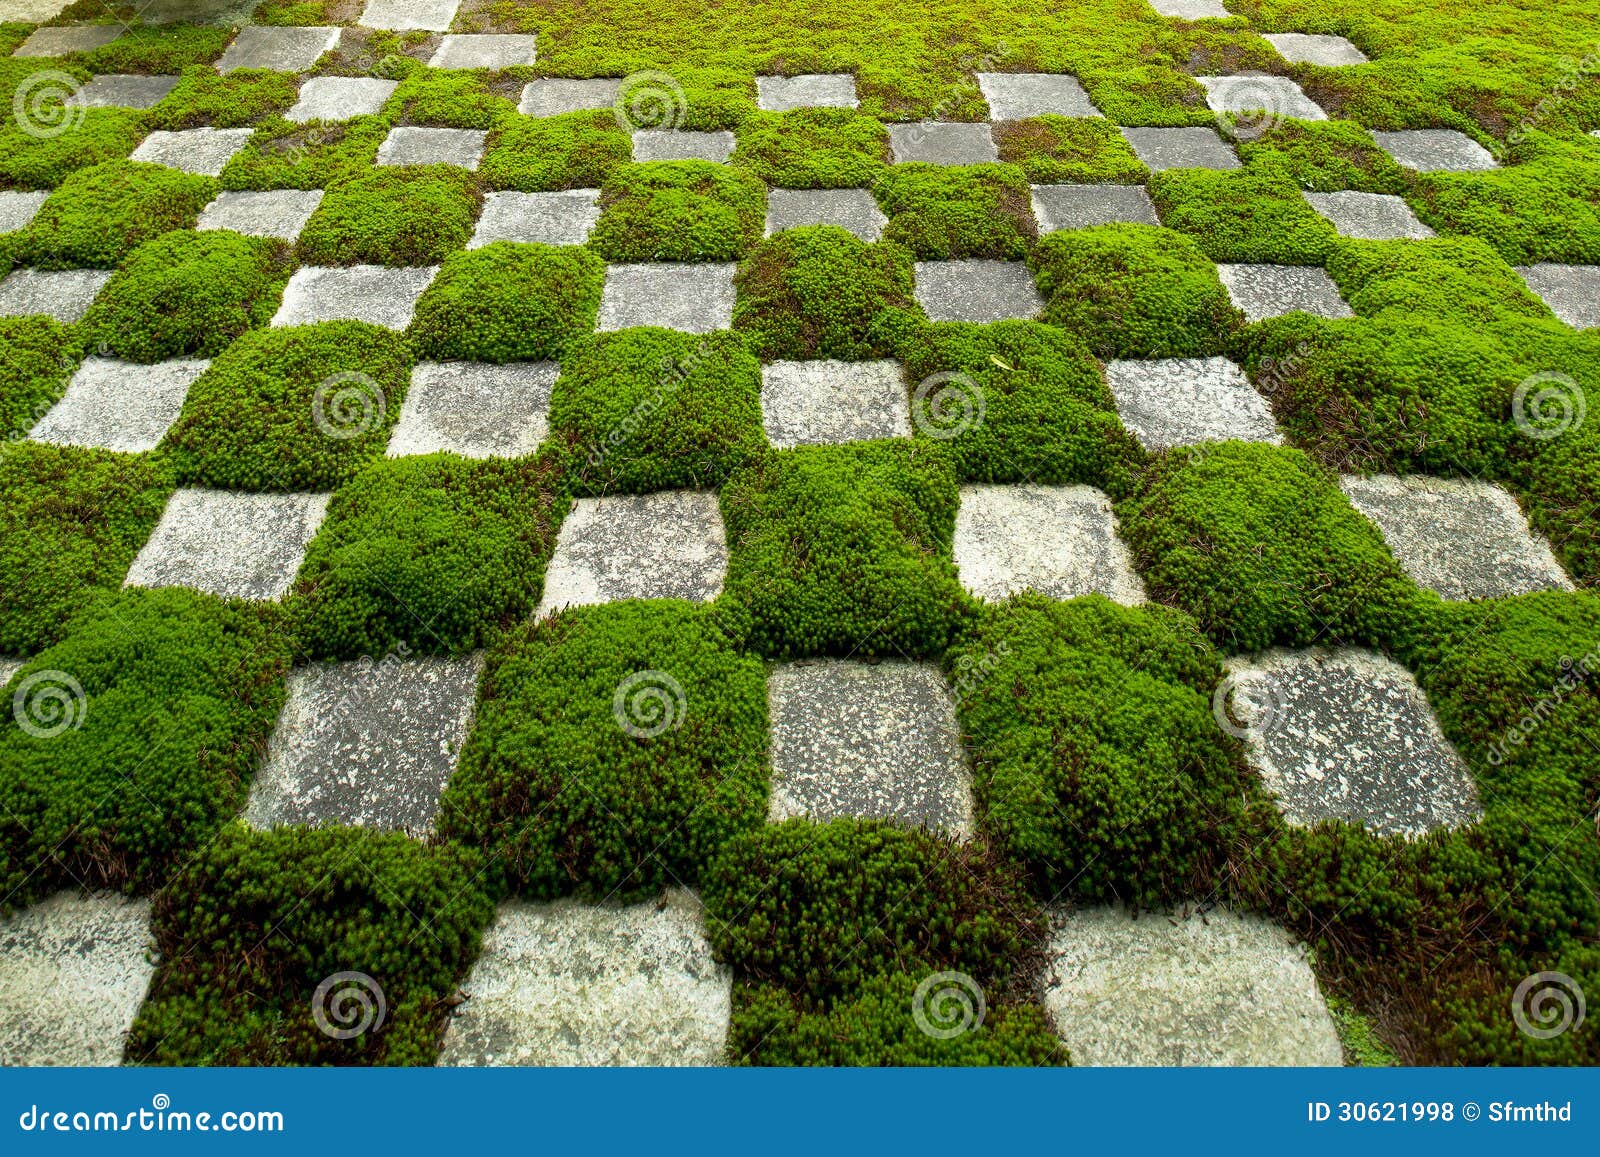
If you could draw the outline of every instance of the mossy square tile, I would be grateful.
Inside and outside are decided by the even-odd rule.
[[[178,131],[156,130],[146,137],[130,155],[131,160],[155,163],[196,175],[218,176],[231,158],[244,147],[253,130],[248,128],[223,129],[203,127]]]
[[[1461,132],[1449,129],[1423,129],[1388,132],[1374,131],[1372,135],[1377,144],[1404,168],[1426,172],[1440,171],[1461,172],[1490,170],[1499,167],[1488,150]]]
[[[1424,239],[1435,236],[1433,230],[1419,221],[1403,198],[1393,195],[1344,190],[1328,193],[1301,192],[1303,196],[1316,211],[1332,223],[1341,237],[1364,240]]]
[[[1245,314],[1247,321],[1252,323],[1298,311],[1329,318],[1348,318],[1355,315],[1339,294],[1337,287],[1322,267],[1248,264],[1224,264],[1217,267],[1219,277],[1227,289],[1232,303]]]
[[[1028,589],[1062,600],[1097,593],[1129,606],[1146,601],[1142,583],[1133,569],[1129,552],[1117,535],[1116,523],[1109,497],[1097,488],[1082,485],[1050,486],[1029,483],[1010,485],[972,484],[962,486],[954,539],[954,558],[963,585],[976,597],[997,601]]]
[[[834,443],[911,436],[908,395],[900,364],[889,360],[853,362],[820,360],[812,361],[778,361],[763,367],[761,398],[764,428],[771,443],[780,450],[804,444]]]
[[[467,999],[456,1010],[446,1030],[439,1064],[453,1066],[651,1066],[716,1065],[722,1063],[731,1012],[732,970],[716,962],[704,930],[704,915],[695,896],[676,888],[657,900],[625,907],[588,905],[571,900],[539,905],[513,902],[502,905],[484,940],[483,950],[462,988]]]
[[[326,514],[328,494],[257,494],[201,489],[180,489],[172,495],[155,529],[135,559],[125,581],[127,586],[184,586],[225,597],[276,600],[284,594],[303,560],[305,549]]]
[[[147,992],[154,969],[148,954],[151,901],[104,893],[85,895],[66,891],[0,919],[0,1066],[112,1066],[120,1064],[126,1035]]]
[[[1123,127],[1121,132],[1141,162],[1154,171],[1187,168],[1230,170],[1240,168],[1241,164],[1235,153],[1213,129],[1204,127],[1159,128],[1155,127]]]
[[[154,450],[179,414],[189,388],[210,364],[207,359],[184,359],[144,365],[92,356],[83,362],[73,376],[64,395],[30,431],[29,437],[41,442],[92,447],[132,453]]]
[[[438,815],[440,796],[456,764],[471,721],[483,657],[411,657],[402,652],[373,659],[299,667],[288,675],[288,697],[269,743],[266,759],[253,781],[243,817],[252,827],[346,825],[426,836]]]
[[[1067,229],[1085,228],[1113,223],[1160,224],[1155,208],[1143,185],[1048,184],[1031,186],[1033,212],[1041,234]]]
[[[733,278],[736,267],[733,263],[646,263],[607,265],[597,328],[605,332],[637,326],[656,326],[693,333],[707,333],[731,327],[735,294]]]
[[[1519,267],[1517,271],[1528,285],[1562,322],[1579,329],[1600,327],[1600,266],[1583,266],[1546,263]],[[0,202],[0,213],[4,203]]]
[[[989,125],[951,122],[918,122],[887,125],[893,160],[897,163],[917,162],[947,165],[966,165],[998,162],[998,148]]]
[[[556,245],[581,245],[586,241],[599,217],[599,189],[579,189],[550,192],[525,193],[509,191],[487,193],[468,248],[477,248],[499,241]]]
[[[248,236],[277,238],[291,242],[296,239],[323,198],[323,190],[278,189],[265,191],[224,191],[201,212],[196,230],[228,229]]]
[[[121,23],[53,26],[35,29],[11,55],[15,57],[57,57],[78,52],[87,52],[108,45],[120,37],[126,29]]]
[[[540,117],[554,116],[577,111],[613,108],[618,100],[622,78],[593,78],[581,79],[552,77],[535,80],[524,87],[519,105],[519,112],[524,115]]]
[[[989,106],[991,119],[995,121],[1017,120],[1045,115],[1057,115],[1069,117],[1099,117],[1103,115],[1092,102],[1076,77],[1065,74],[1041,73],[980,73],[975,74],[985,101]]]
[[[932,321],[965,321],[983,323],[1008,319],[1031,319],[1044,307],[1026,262],[975,259],[968,260],[917,262],[914,266],[916,299]]]
[[[936,665],[899,661],[871,663],[829,659],[785,664],[772,670],[768,678],[773,783],[768,815],[772,822],[803,816],[821,822],[843,817],[892,819],[965,838],[973,829],[970,775],[964,757],[954,698]]]
[[[174,76],[156,76],[121,74],[99,74],[77,90],[70,103],[78,107],[148,109],[158,103],[170,93],[181,78]]]
[[[217,62],[217,71],[225,74],[240,68],[261,69],[291,73],[307,72],[324,53],[331,51],[339,44],[342,29],[330,26],[276,27],[250,25],[242,28]]]
[[[336,122],[378,113],[398,86],[397,81],[368,77],[320,76],[306,80],[300,88],[296,103],[284,113],[285,119],[295,123],[322,121]]]
[[[1269,124],[1285,118],[1318,121],[1328,119],[1326,112],[1303,92],[1297,83],[1286,77],[1257,74],[1238,74],[1215,76],[1195,76],[1194,80],[1206,90],[1208,106],[1215,112],[1237,114],[1248,117],[1265,113]]]
[[[847,188],[825,190],[771,189],[768,194],[765,233],[769,236],[784,229],[814,225],[837,225],[869,243],[880,238],[887,219],[869,190]]]
[[[858,107],[854,75],[846,74],[807,74],[789,77],[781,76],[760,76],[756,78],[759,108],[768,111],[787,111],[811,107]]]
[[[439,267],[395,267],[359,265],[346,267],[302,267],[291,276],[279,309],[270,323],[274,326],[300,325],[335,320],[356,320],[403,331],[410,324],[417,301],[437,274]]]
[[[471,458],[522,457],[532,453],[547,434],[547,415],[551,390],[560,371],[554,362],[522,362],[503,365],[473,362],[422,362],[413,369],[409,388],[387,449],[388,457],[449,452]]]
[[[632,155],[635,162],[697,160],[718,163],[725,162],[732,154],[736,144],[734,133],[725,131],[639,130],[632,133]]]
[[[532,65],[536,59],[536,36],[529,34],[465,34],[444,36],[428,63],[430,67],[445,69],[487,69],[496,70],[522,65]]]
[[[49,190],[33,192],[17,191],[0,191],[0,234],[12,233],[23,229],[31,222],[50,195]]]
[[[394,31],[428,31],[445,32],[451,27],[461,0],[368,0],[356,23],[366,27]]]
[[[451,165],[475,172],[482,157],[487,133],[481,130],[414,126],[393,127],[377,151],[376,164],[383,166],[429,165],[438,164]]]
[[[1336,67],[1367,63],[1369,58],[1346,37],[1335,35],[1288,33],[1272,34],[1262,34],[1283,59],[1289,63],[1312,64],[1324,67]]]
[[[44,271],[25,268],[14,270],[0,282],[0,316],[47,316],[65,324],[80,320],[113,274],[110,270],[86,269]]]
[[[1255,390],[1242,369],[1224,357],[1192,359],[1113,360],[1105,364],[1106,379],[1122,421],[1147,450],[1155,451],[1209,441],[1239,440],[1278,443],[1282,440],[1266,400]]]

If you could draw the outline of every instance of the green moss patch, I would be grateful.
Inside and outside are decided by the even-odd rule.
[[[879,120],[846,108],[803,108],[780,113],[763,111],[752,115],[739,129],[733,164],[744,167],[771,186],[789,189],[830,189],[868,187],[883,174],[890,159],[887,131]]]
[[[0,188],[55,189],[74,172],[107,162],[119,161],[127,157],[147,134],[138,113],[121,109],[85,109],[75,129],[54,136],[40,137],[26,132],[10,116],[0,126]]]
[[[1030,182],[1041,184],[1068,183],[1141,183],[1150,174],[1114,123],[1104,118],[1047,116],[997,123],[993,130],[1001,162],[1021,168]]]
[[[158,165],[131,161],[109,161],[73,173],[53,192],[24,233],[18,260],[43,268],[115,267],[139,245],[164,233],[190,227],[218,190],[217,181]]]
[[[485,77],[471,72],[425,68],[414,71],[401,82],[393,96],[401,105],[400,122],[409,125],[425,125],[484,130],[493,128],[517,115],[515,102],[489,91]]]
[[[473,175],[449,165],[379,168],[331,186],[299,236],[298,253],[303,263],[324,266],[363,264],[410,266],[437,264],[453,252],[463,249],[471,236],[482,198]]]
[[[729,261],[739,258],[762,237],[766,193],[761,181],[742,169],[703,161],[674,161],[630,164],[614,171],[601,187],[600,216],[589,238],[589,246],[610,262],[697,261]]]
[[[0,318],[0,425],[15,437],[24,436],[62,395],[77,364],[73,331],[46,316]]]
[[[298,91],[294,78],[288,74],[262,69],[238,69],[223,76],[206,66],[191,66],[184,70],[178,83],[165,98],[145,114],[147,128],[177,131],[204,126],[222,128],[251,126],[268,116],[282,113],[297,101]]]
[[[1152,175],[1148,189],[1162,222],[1170,228],[1194,237],[1207,257],[1225,263],[1322,264],[1339,241],[1333,225],[1313,209],[1287,174],[1262,166],[1231,171],[1192,169],[1169,170]]]
[[[1386,153],[1381,150],[1366,129],[1353,121],[1333,120],[1322,122],[1287,120],[1237,141],[1238,152],[1249,168],[1269,163],[1286,173],[1301,189],[1314,192],[1351,190],[1398,195],[1408,192],[1406,172]]]
[[[619,128],[611,110],[577,112],[549,118],[510,117],[489,139],[478,172],[490,188],[530,192],[602,187],[615,171],[631,162],[631,139]]]
[[[263,190],[279,188],[318,189],[371,174],[378,148],[389,133],[389,120],[380,116],[364,116],[333,124],[298,124],[273,115],[258,122],[246,145],[226,164],[221,179],[224,188],[235,190]]]
[[[874,193],[888,218],[883,239],[903,245],[923,261],[965,258],[1019,259],[1025,257],[1037,235],[1027,177],[1021,169],[1010,165],[949,166],[922,164],[903,164],[892,167],[874,186]]]
[[[1328,272],[1353,310],[1362,317],[1377,317],[1389,312],[1402,317],[1430,317],[1461,322],[1474,327],[1512,317],[1547,319],[1550,312],[1509,264],[1484,242],[1470,238],[1442,238],[1418,241],[1343,241],[1328,263]]]

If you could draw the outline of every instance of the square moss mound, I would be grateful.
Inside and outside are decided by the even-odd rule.
[[[1114,123],[1104,118],[1046,115],[1038,117],[999,123],[993,129],[1001,162],[1021,168],[1029,181],[1039,184],[1070,183],[1140,183],[1150,174]]]
[[[63,394],[77,363],[75,331],[47,317],[0,317],[0,426],[15,436],[25,435]]]
[[[412,356],[402,336],[362,322],[331,322],[310,326],[252,330],[224,351],[191,387],[182,412],[163,443],[181,481],[193,485],[246,490],[327,490],[353,477],[366,462],[382,454],[408,385]]]
[[[0,188],[53,189],[60,185],[74,172],[104,163],[119,161],[127,157],[147,134],[139,113],[123,109],[85,109],[77,128],[54,136],[40,137],[27,132],[10,117],[0,126]]]
[[[156,899],[152,921],[162,962],[128,1038],[125,1057],[129,1063],[167,1065],[414,1065],[434,1062],[450,996],[478,952],[483,932],[493,918],[493,903],[480,884],[481,862],[458,848],[427,848],[403,835],[344,828],[252,831],[231,823]]]
[[[887,131],[879,120],[847,108],[804,108],[783,112],[757,112],[739,127],[733,163],[747,169],[772,187],[791,189],[831,189],[868,187],[883,173],[890,159]]]
[[[259,121],[288,109],[297,100],[297,85],[293,75],[261,69],[240,69],[221,77],[212,67],[198,65],[185,68],[177,84],[163,100],[146,114],[145,123],[150,130],[180,131],[197,127],[252,127]]]
[[[1390,311],[1409,318],[1426,317],[1459,322],[1474,327],[1511,318],[1549,319],[1549,310],[1512,267],[1482,240],[1458,237],[1415,241],[1341,241],[1328,262],[1328,272],[1353,310],[1363,317],[1379,317]]]
[[[331,185],[298,239],[298,255],[305,264],[327,266],[362,264],[413,266],[437,264],[453,252],[466,248],[482,200],[474,175],[450,166],[437,165],[376,169]]]
[[[1042,319],[1073,332],[1100,358],[1157,358],[1209,356],[1221,353],[1231,332],[1242,323],[1242,315],[1234,308],[1212,262],[1193,239],[1168,229],[1134,224],[1114,224],[1052,234],[1039,242],[1030,259],[1038,287],[1047,302]]]
[[[14,680],[19,706],[0,734],[0,864],[10,902],[26,902],[65,885],[153,890],[173,868],[196,852],[244,801],[245,789],[283,700],[282,682],[290,662],[289,642],[267,609],[169,589],[125,592],[74,622],[64,639],[35,658]]]
[[[272,317],[290,273],[289,247],[271,239],[246,237],[227,231],[195,232],[183,229],[149,241],[131,253],[95,300],[82,324],[86,340],[124,360],[147,363],[179,358],[215,356],[247,330],[265,325]]]
[[[532,192],[601,187],[615,171],[631,162],[631,137],[619,127],[611,109],[575,112],[555,117],[517,117],[508,119],[490,137],[478,171],[481,178],[493,189]]]
[[[734,476],[720,497],[731,555],[720,611],[747,645],[768,658],[838,655],[924,656],[943,652],[969,603],[950,560],[958,493],[953,467],[943,449],[919,439],[808,447],[771,453]]]
[[[403,80],[393,95],[401,104],[400,122],[409,125],[428,125],[468,129],[489,130],[516,117],[516,102],[489,91],[487,76],[473,72],[427,68],[415,70]]]
[[[1518,165],[1484,172],[1419,174],[1411,198],[1421,219],[1437,231],[1472,235],[1493,246],[1508,261],[1518,264],[1553,262],[1573,264],[1600,264],[1600,213],[1595,206],[1594,178],[1567,180],[1564,173]]]
[[[596,335],[571,347],[550,397],[549,424],[552,437],[560,442],[573,490],[597,493],[713,488],[767,449],[760,404],[761,367],[734,334],[721,331],[702,336],[646,327]]]
[[[766,825],[766,684],[762,662],[732,648],[707,609],[672,600],[651,600],[571,610],[528,624],[490,653],[480,688],[477,721],[441,804],[440,831],[449,838],[484,849],[511,889],[530,898],[651,894],[667,884],[697,882],[713,854],[733,835]]]
[[[119,587],[139,550],[159,520],[173,486],[167,471],[144,457],[81,448],[17,442],[0,451],[0,491],[6,498],[0,511],[0,653],[31,654],[61,638],[71,619],[89,606],[99,594]]]
[[[589,246],[610,262],[730,261],[739,258],[762,238],[766,189],[760,180],[742,169],[704,161],[634,163],[613,171],[601,188],[600,216],[589,238]]]
[[[759,244],[735,274],[736,300],[732,324],[762,361],[833,359],[855,361],[880,357],[885,351],[882,339],[874,334],[874,322],[887,309],[914,309],[914,267],[909,253],[890,243],[868,244],[839,226],[809,226],[785,230]]]
[[[1365,128],[1351,121],[1337,120],[1317,122],[1288,120],[1267,128],[1261,134],[1237,141],[1238,150],[1248,169],[1267,162],[1281,170],[1301,189],[1316,192],[1351,190],[1402,196],[1409,190],[1406,174],[1392,158],[1380,149]]]
[[[382,654],[405,642],[412,652],[465,652],[484,645],[529,614],[537,604],[557,528],[568,504],[549,458],[466,460],[453,455],[440,454],[375,463],[336,493],[317,536],[311,542],[286,606],[301,643],[314,657],[345,658]]]
[[[924,164],[903,164],[892,167],[874,186],[874,193],[889,219],[883,239],[906,246],[919,260],[936,260],[964,258],[1022,259],[1037,236],[1027,177],[1021,169],[1010,165],[951,166]]]
[[[211,178],[191,175],[159,165],[128,161],[109,161],[71,174],[50,196],[20,240],[18,261],[49,269],[86,267],[115,268],[135,247],[166,232],[193,227],[202,208],[214,198],[219,185]]]
[[[329,124],[300,124],[275,115],[259,121],[244,147],[230,159],[220,179],[224,188],[236,190],[265,190],[277,188],[318,189],[371,173],[378,147],[389,133],[389,121],[382,116],[366,116]]]
[[[1180,169],[1153,174],[1148,189],[1164,225],[1195,238],[1203,252],[1215,262],[1231,263],[1322,264],[1339,241],[1335,226],[1313,209],[1287,174],[1263,164],[1239,170],[1227,171]]]

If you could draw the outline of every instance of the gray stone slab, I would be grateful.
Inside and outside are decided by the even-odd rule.
[[[622,495],[577,499],[562,525],[546,577],[538,617],[563,607],[599,604],[627,599],[672,598],[707,602],[721,593],[729,555],[716,494],[708,492],[674,491],[637,495]]]
[[[1084,228],[1113,223],[1137,223],[1155,226],[1160,224],[1155,208],[1143,185],[1051,184],[1032,186],[1032,207],[1041,234],[1067,229]]]
[[[1454,600],[1510,596],[1551,589],[1571,590],[1573,584],[1555,558],[1547,541],[1532,532],[1522,511],[1511,494],[1491,483],[1468,479],[1381,475],[1341,478],[1341,486],[1356,508],[1376,523],[1399,562],[1418,584]]]
[[[658,161],[699,160],[717,163],[725,162],[733,153],[736,139],[732,132],[722,131],[709,132],[649,129],[632,132],[632,157],[637,162]]]
[[[196,229],[201,230],[227,229],[247,236],[270,237],[292,242],[296,239],[323,198],[324,192],[320,189],[304,190],[281,189],[265,191],[224,191],[202,211]]]
[[[1462,172],[1490,170],[1498,167],[1491,152],[1464,134],[1452,129],[1425,129],[1388,132],[1374,131],[1372,135],[1378,145],[1403,167],[1418,171],[1439,171]]]
[[[166,97],[179,81],[178,76],[153,76],[130,74],[100,74],[81,86],[68,103],[81,107],[116,107],[140,109],[150,108]]]
[[[242,818],[253,827],[346,825],[426,836],[438,815],[440,796],[456,765],[471,722],[483,657],[408,657],[402,652],[357,661],[315,665],[290,671],[286,699],[261,769],[254,778]]]
[[[1600,266],[1580,266],[1545,263],[1529,266],[1518,267],[1517,271],[1528,285],[1562,322],[1579,329],[1600,327]],[[0,218],[4,213],[4,203],[0,200]],[[6,231],[0,224],[0,232]]]
[[[65,324],[75,322],[81,319],[113,273],[109,270],[81,269],[58,271],[43,271],[24,268],[14,270],[0,282],[0,316],[45,315]]]
[[[380,145],[375,162],[381,166],[398,166],[444,164],[475,171],[483,155],[486,131],[443,127],[395,126]]]
[[[731,327],[735,296],[733,278],[736,267],[733,263],[653,263],[608,265],[596,328],[604,332],[638,326],[655,326],[702,334]]]
[[[397,81],[368,77],[318,76],[306,80],[301,86],[296,103],[284,113],[285,119],[295,123],[308,123],[314,121],[344,121],[358,116],[378,113],[398,86]]]
[[[328,26],[287,27],[247,26],[242,28],[218,61],[217,70],[224,74],[240,68],[253,68],[292,73],[303,73],[310,70],[323,54],[334,49],[340,42],[341,28]]]
[[[1195,359],[1116,360],[1105,363],[1106,377],[1122,421],[1147,450],[1155,451],[1209,441],[1236,440],[1278,443],[1282,440],[1266,400],[1252,386],[1242,368],[1224,357]]]
[[[260,0],[138,0],[138,20],[147,25],[180,23],[242,26],[248,23]]]
[[[915,296],[932,321],[968,321],[981,323],[1013,318],[1033,318],[1044,306],[1026,262],[979,260],[920,262],[915,263]]]
[[[0,687],[3,687],[9,683],[13,676],[26,665],[26,660],[18,659],[0,659]]]
[[[125,29],[120,23],[55,26],[35,29],[12,54],[13,57],[57,57],[79,52],[91,51],[109,44],[121,36]]]
[[[158,524],[132,564],[124,584],[144,587],[183,586],[223,596],[275,601],[283,596],[303,560],[305,549],[326,514],[328,494],[259,494],[200,489],[180,489],[171,496]]]
[[[502,905],[462,990],[467,1000],[456,1008],[446,1030],[439,1064],[453,1066],[706,1066],[722,1064],[731,1010],[732,970],[716,962],[704,930],[704,915],[698,900],[688,891],[670,890],[661,899],[626,907],[584,905],[570,900],[538,905],[514,902]]]
[[[1337,67],[1367,63],[1369,58],[1354,44],[1344,36],[1294,33],[1263,34],[1263,39],[1267,40],[1285,61],[1296,64],[1311,64],[1326,67]]]
[[[1193,77],[1206,91],[1208,105],[1214,112],[1234,114],[1260,125],[1274,123],[1285,118],[1319,121],[1328,119],[1326,112],[1303,92],[1297,83],[1286,77],[1263,74],[1218,75]]]
[[[61,399],[35,424],[28,437],[41,442],[92,447],[132,453],[154,450],[178,416],[190,386],[209,366],[209,359],[184,359],[145,365],[91,356],[78,367]]]
[[[928,122],[887,124],[893,159],[896,163],[917,162],[947,165],[965,165],[998,162],[998,151],[989,123]]]
[[[581,189],[551,192],[491,192],[486,194],[484,204],[468,248],[477,248],[498,241],[555,245],[581,245],[586,241],[599,217],[599,190]]]
[[[1054,911],[1043,1003],[1076,1066],[1341,1066],[1343,1049],[1304,948],[1280,927],[1257,915],[1237,914],[1221,907],[1135,914],[1119,906]]]
[[[33,192],[13,191],[0,191],[0,234],[15,232],[24,228],[30,223],[49,196],[49,190]]]
[[[1172,18],[1194,20],[1210,18],[1225,19],[1231,15],[1219,0],[1150,0],[1151,6],[1158,14]]]
[[[364,27],[396,31],[431,31],[444,32],[449,30],[460,4],[460,0],[368,0],[357,22]]]
[[[54,19],[75,0],[8,0],[5,18],[9,21],[38,24]]]
[[[63,892],[0,920],[0,1066],[115,1066],[121,1061],[125,1037],[148,990],[154,967],[146,953],[154,947],[149,929],[151,901],[102,893],[87,895]]]
[[[1159,128],[1155,127],[1123,127],[1121,132],[1140,160],[1153,171],[1186,168],[1229,170],[1240,168],[1240,162],[1233,151],[1213,129],[1204,127]]]
[[[961,487],[954,542],[954,558],[962,583],[978,598],[997,600],[1028,589],[1062,600],[1096,592],[1128,606],[1146,601],[1142,583],[1132,566],[1131,556],[1119,537],[1110,499],[1099,489],[1082,485],[1048,486],[1029,483],[1013,485],[969,484]]]
[[[1071,117],[1099,117],[1103,114],[1093,103],[1077,78],[1071,75],[1048,73],[979,73],[975,75],[993,121],[1005,121],[1052,115]]]
[[[1422,239],[1434,237],[1434,231],[1419,221],[1405,201],[1398,196],[1346,190],[1327,193],[1302,192],[1302,196],[1323,216],[1331,222],[1342,237],[1367,240]]]
[[[599,78],[583,79],[561,78],[542,78],[529,83],[523,90],[518,111],[525,115],[544,117],[578,111],[614,108],[619,96],[622,78]]]
[[[393,429],[387,451],[390,457],[447,451],[470,458],[521,457],[532,453],[547,434],[547,414],[551,390],[560,371],[555,362],[522,362],[503,365],[473,362],[423,362],[414,367],[399,419]]]
[[[861,362],[821,361],[778,361],[764,367],[761,400],[765,430],[773,446],[783,449],[805,444],[824,444],[911,436],[908,395],[899,363],[886,360]]]
[[[530,34],[467,34],[445,36],[429,61],[430,67],[449,69],[489,69],[494,70],[535,64],[537,36]]]
[[[412,320],[416,303],[438,272],[438,267],[393,267],[360,265],[345,267],[302,267],[291,276],[278,310],[271,322],[273,326],[300,325],[335,320],[359,320],[397,330],[405,330]]]
[[[202,127],[174,132],[163,130],[153,131],[130,155],[131,160],[159,164],[196,175],[219,176],[228,161],[245,145],[254,130],[248,128],[220,128]]]
[[[784,229],[812,225],[837,225],[869,243],[878,240],[887,221],[871,192],[860,188],[819,190],[771,189],[768,194],[766,224],[766,235],[771,235]]]
[[[1322,267],[1244,264],[1225,264],[1217,266],[1218,274],[1234,303],[1252,323],[1298,311],[1329,318],[1348,318],[1354,315],[1339,293],[1336,285]]]
[[[758,93],[758,105],[762,110],[783,111],[811,107],[858,107],[854,75],[847,74],[806,74],[792,77],[774,76],[758,76],[756,80]]]

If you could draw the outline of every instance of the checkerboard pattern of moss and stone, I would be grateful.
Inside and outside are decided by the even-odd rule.
[[[37,0],[0,41],[0,680],[0,1062],[83,1064],[1599,1064],[1600,865],[1600,2],[1568,0],[1509,8],[1439,0],[1029,0],[876,6],[820,0],[678,5],[511,0]]]

